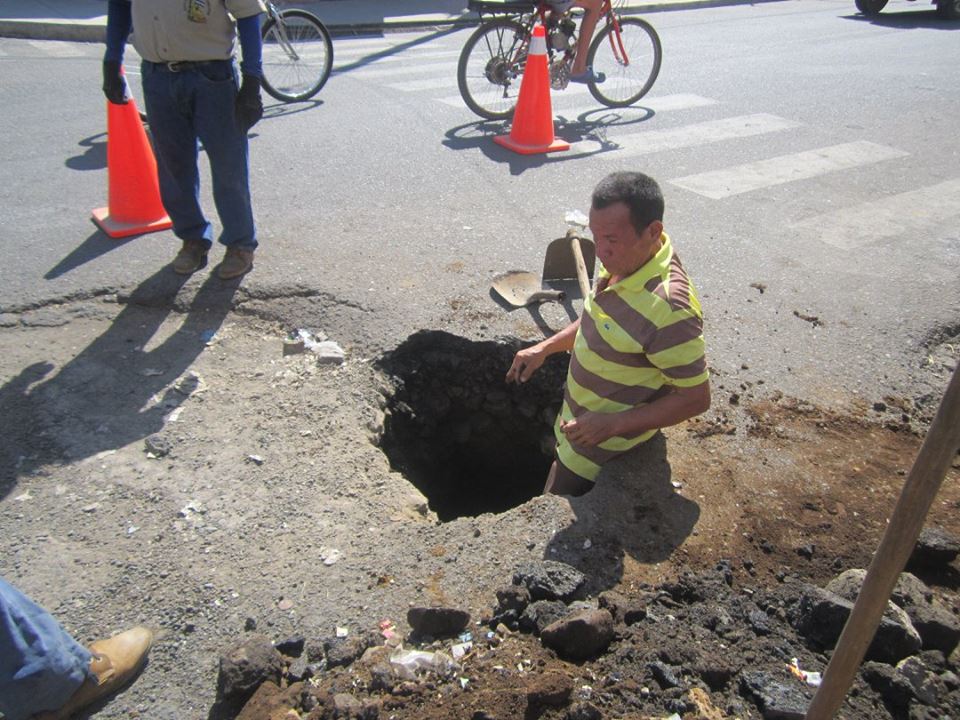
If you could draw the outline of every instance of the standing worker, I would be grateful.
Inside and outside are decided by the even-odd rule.
[[[174,272],[187,276],[205,266],[214,233],[199,203],[198,145],[201,141],[210,163],[215,203],[222,227],[219,241],[227,250],[217,273],[222,280],[240,277],[252,269],[257,241],[250,196],[247,131],[262,118],[260,14],[266,11],[261,0],[109,0],[106,45],[103,67],[103,90],[110,103],[125,104],[128,97],[122,66],[125,44],[133,28],[133,45],[142,58],[142,80],[146,111],[156,151],[161,199],[173,223],[174,233],[184,242],[172,265]],[[233,61],[236,36],[240,37],[242,82],[238,85]]]
[[[600,266],[596,290],[585,298],[582,316],[552,337],[517,353],[507,374],[506,382],[524,382],[554,353],[571,351],[563,405],[555,426],[556,458],[547,478],[544,493],[579,496],[590,490],[603,464],[650,438],[658,429],[674,425],[707,411],[711,403],[699,300],[663,226],[664,197],[656,181],[640,172],[619,172],[602,179],[593,192],[589,221]]]

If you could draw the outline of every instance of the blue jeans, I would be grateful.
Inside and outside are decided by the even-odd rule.
[[[9,720],[24,720],[33,714],[61,708],[90,674],[89,669],[91,653],[79,644],[45,611],[0,577],[0,711]]]
[[[183,240],[200,240],[209,248],[212,243],[212,229],[201,208],[199,198],[200,179],[198,167],[198,149],[201,141],[210,162],[213,196],[222,227],[219,242],[225,246],[253,250],[257,244],[249,187],[248,147],[247,136],[236,121],[234,107],[238,90],[236,74],[232,61],[224,60],[191,65],[179,71],[172,70],[165,64],[143,61],[142,80],[146,109],[157,159],[160,191],[163,204],[172,221],[175,234]]]

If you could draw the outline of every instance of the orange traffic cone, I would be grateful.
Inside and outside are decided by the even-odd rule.
[[[160,200],[156,162],[135,103],[132,98],[124,105],[108,103],[108,207],[92,210],[93,221],[110,237],[118,238],[166,229],[173,225]]]
[[[515,152],[523,154],[536,154],[570,149],[570,144],[555,138],[550,93],[550,81],[546,55],[546,40],[544,27],[538,24],[534,29],[529,47],[527,60],[521,83],[520,91],[510,134],[493,137],[495,142]]]

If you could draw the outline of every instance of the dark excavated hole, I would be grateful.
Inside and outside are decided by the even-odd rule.
[[[381,359],[378,365],[392,376],[395,393],[389,400],[381,447],[393,466],[424,494],[440,521],[508,510],[541,493],[552,459],[554,420],[561,405],[563,384],[569,360],[566,354],[553,355],[525,385],[506,384],[504,378],[516,351],[525,345],[516,339],[476,342],[440,331],[419,331]]]

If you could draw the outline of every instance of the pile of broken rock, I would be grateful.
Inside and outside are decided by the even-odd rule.
[[[685,574],[673,582],[621,592],[607,591],[592,599],[579,596],[585,577],[574,567],[549,560],[518,567],[510,584],[496,592],[497,603],[486,616],[472,622],[468,613],[454,608],[410,608],[407,619],[412,631],[405,640],[382,628],[354,636],[309,640],[298,636],[275,643],[262,635],[250,634],[221,656],[217,709],[211,716],[256,720],[494,719],[595,720],[601,719],[726,718],[802,719],[866,573],[849,569],[821,589],[786,576],[771,589],[736,587],[730,563],[722,560],[714,570]],[[959,624],[955,602],[939,603],[930,587],[912,574],[903,573],[843,709],[847,720],[946,718],[960,715]],[[956,551],[926,557],[926,570],[951,570]]]

